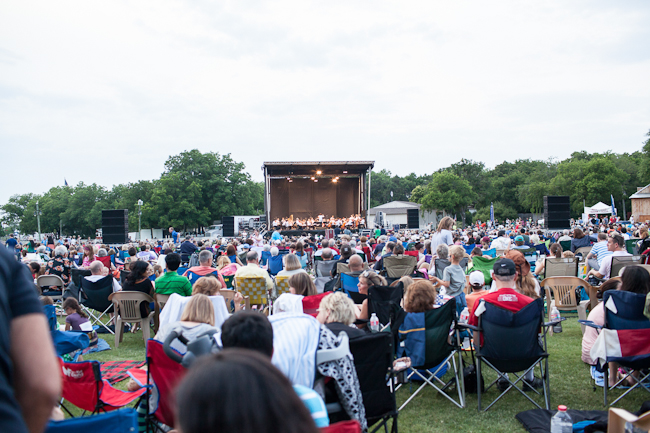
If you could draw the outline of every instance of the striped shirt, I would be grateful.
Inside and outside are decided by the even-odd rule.
[[[612,255],[612,252],[608,250],[607,244],[608,245],[607,241],[601,241],[593,244],[590,254],[595,255],[597,259],[599,266],[601,266],[603,259],[607,257]]]
[[[317,427],[321,428],[329,426],[330,423],[325,404],[322,398],[314,390],[302,385],[293,385],[294,389],[309,411]]]

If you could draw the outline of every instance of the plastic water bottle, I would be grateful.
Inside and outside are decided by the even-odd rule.
[[[572,433],[573,427],[572,420],[570,416],[567,412],[567,407],[563,405],[560,405],[556,414],[552,417],[551,422],[550,433]]]
[[[374,332],[379,332],[379,322],[378,318],[375,313],[372,313],[370,320],[370,328],[371,332],[376,333]]]
[[[560,319],[560,315],[559,311],[555,305],[554,304],[551,310],[551,321],[554,321]],[[554,326],[553,327],[553,332],[556,333],[561,333],[562,331],[562,327],[561,322]]]
[[[469,312],[467,306],[466,308],[465,306],[460,315],[459,322],[464,324],[468,323],[469,317]]]

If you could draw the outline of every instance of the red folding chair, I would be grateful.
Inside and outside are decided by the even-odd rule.
[[[142,389],[132,392],[123,391],[115,388],[106,380],[102,379],[99,361],[65,362],[60,359],[63,389],[62,398],[72,404],[86,411],[90,411],[92,414],[111,411],[127,405],[144,394],[146,390]],[[62,408],[71,416],[70,411],[61,403]]]
[[[362,248],[362,250],[366,257],[366,261],[369,263],[374,262],[375,260],[372,254],[370,247],[366,246]]]
[[[419,257],[419,252],[417,251],[405,251],[404,254],[406,255],[415,257],[417,260]]]
[[[318,310],[321,300],[326,296],[334,292],[326,292],[321,294],[309,296],[305,296],[302,300],[303,309],[303,313],[316,317],[318,314]]]
[[[341,421],[319,429],[321,433],[361,433],[361,427],[358,421],[354,420],[349,420],[345,421]]]
[[[172,397],[174,390],[186,373],[187,369],[170,358],[164,353],[163,344],[157,340],[149,339],[146,345],[146,355],[148,371],[147,382],[149,386],[148,398],[151,398],[152,389],[151,385],[155,385],[158,394],[157,401],[157,406],[153,412],[149,412],[149,406],[147,404],[148,420],[154,419],[168,426],[174,426],[174,409]]]

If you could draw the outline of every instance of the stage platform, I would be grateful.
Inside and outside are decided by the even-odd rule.
[[[326,229],[299,230],[297,229],[289,229],[287,230],[281,230],[280,233],[282,236],[295,237],[299,237],[304,235],[313,236],[317,235],[320,236],[325,236]],[[354,234],[358,234],[359,232],[368,229],[349,229]],[[265,237],[270,238],[273,232],[272,229],[266,233]],[[343,230],[341,230],[341,234],[343,234]]]

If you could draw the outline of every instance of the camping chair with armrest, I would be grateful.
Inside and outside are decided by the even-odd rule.
[[[408,276],[414,273],[417,262],[417,258],[405,255],[392,255],[383,258],[384,269],[387,277],[392,278],[400,278],[403,276]]]
[[[53,305],[43,305],[43,311],[47,319],[51,335],[55,350],[58,356],[61,356],[74,353],[73,360],[75,362],[81,353],[80,351],[90,346],[90,339],[87,333],[74,331],[60,331],[59,328],[56,312],[56,307]]]
[[[480,299],[478,308],[485,309],[479,317],[478,327],[469,325],[460,325],[480,333],[480,343],[475,342],[477,365],[477,383],[478,409],[487,411],[509,391],[516,390],[538,408],[543,407],[526,393],[531,390],[538,395],[542,394],[524,381],[525,374],[539,366],[543,390],[544,408],[550,410],[550,399],[548,357],[546,335],[547,329],[561,321],[543,323],[543,299],[539,297],[515,313]],[[482,409],[483,394],[488,392],[501,379],[507,381],[508,387],[484,409]],[[498,377],[482,390],[480,382],[483,364],[496,372]],[[514,381],[507,376],[508,373],[515,376]]]
[[[605,315],[604,326],[601,327],[590,321],[580,321],[585,325],[601,330],[591,350],[591,357],[597,361],[604,371],[604,406],[608,405],[608,392],[617,387],[628,380],[632,380],[634,384],[609,405],[613,405],[630,393],[633,389],[642,388],[650,393],[650,371],[650,321],[644,314],[646,295],[617,290],[610,290],[603,293],[603,299]],[[606,364],[614,361],[627,370],[625,375],[613,386],[609,388],[609,370]],[[639,378],[632,374],[633,370],[639,372]]]
[[[96,325],[103,326],[109,333],[114,334],[114,331],[105,324],[102,319],[106,315],[113,312],[113,305],[109,298],[113,292],[113,276],[110,274],[94,282],[82,277],[79,293],[79,302],[81,307],[89,317],[93,326]],[[100,314],[94,314],[91,310],[94,310]]]
[[[86,433],[91,431],[94,433],[106,433],[135,432],[138,428],[138,415],[135,409],[130,408],[126,408],[90,416],[79,417],[57,421],[50,421],[47,426],[45,433]]]
[[[544,272],[544,278],[560,276],[569,276],[578,277],[578,272],[579,258],[575,257],[571,258],[560,258],[548,257],[545,259]]]
[[[143,338],[145,342],[150,338],[150,327],[155,311],[151,311],[145,318],[141,317],[140,304],[143,302],[150,303],[155,302],[153,298],[145,293],[134,291],[121,291],[111,294],[111,300],[115,308],[115,346],[117,349],[123,338],[125,323],[139,323],[142,329],[143,334]]]
[[[286,276],[276,276],[275,281],[275,296],[277,297],[284,293],[289,293],[290,291],[290,287],[288,281],[290,277],[285,275]]]
[[[318,314],[318,309],[323,298],[333,293],[334,292],[325,292],[325,293],[308,296],[303,297],[302,302],[303,314],[306,314],[316,318]]]
[[[358,287],[359,277],[355,277],[351,275],[346,273],[340,274],[341,282],[341,287],[346,294],[352,299],[355,304],[361,304],[367,297],[366,295],[359,293]]]
[[[86,269],[83,269],[71,268],[70,273],[70,278],[72,282],[78,288],[80,288],[82,283],[82,279],[87,276],[89,276],[92,274],[90,270]]]
[[[251,305],[257,305],[259,306],[268,304],[268,293],[266,283],[266,278],[262,277],[235,277],[235,285],[236,289],[244,298],[249,297],[249,301]]]
[[[154,298],[154,306],[155,310],[154,321],[154,330],[157,332],[159,328],[159,320],[160,314],[165,305],[169,299],[170,295],[166,294],[154,293],[153,300]]]
[[[627,266],[638,265],[644,263],[644,256],[613,256],[612,259],[610,277],[615,277],[620,275],[621,270]]]
[[[423,381],[419,388],[401,405],[400,412],[421,391],[428,385],[461,409],[465,407],[465,390],[463,378],[463,362],[460,347],[461,342],[457,326],[455,299],[451,299],[439,308],[420,313],[402,313],[403,321],[399,327],[392,332],[397,332],[401,341],[397,357],[407,356],[411,358],[412,371],[408,374],[407,379],[417,378]],[[451,362],[453,377],[445,383],[442,372],[447,366]],[[456,388],[457,398],[449,392],[452,387]],[[454,331],[451,338],[449,338],[452,327]]]
[[[231,289],[221,289],[219,293],[223,296],[226,303],[226,306],[231,314],[235,312],[234,306],[234,302],[236,291]],[[247,296],[245,296],[243,301],[246,310],[250,310],[250,298]]]
[[[66,362],[60,361],[62,384],[62,399],[92,414],[111,411],[127,405],[145,393],[145,388],[132,392],[127,392],[115,388],[106,380],[102,378],[100,365],[99,361]],[[61,407],[71,416],[70,410],[61,402]]]
[[[468,274],[474,271],[480,271],[483,273],[485,281],[485,285],[489,286],[492,281],[491,273],[494,263],[499,259],[496,257],[488,258],[481,256],[475,256],[472,261],[472,267],[467,272]]]
[[[283,256],[279,254],[278,255],[270,257],[268,260],[268,272],[269,274],[274,276],[278,274],[283,268]]]
[[[434,261],[435,271],[436,277],[442,279],[444,271],[444,269],[451,265],[451,261],[447,259],[435,259]],[[462,269],[466,272],[470,258],[464,257],[459,263]]]
[[[370,433],[376,432],[382,428],[388,433],[388,422],[392,419],[391,433],[398,433],[397,423],[398,413],[395,398],[395,394],[391,385],[394,381],[393,361],[394,355],[392,334],[385,332],[381,332],[350,339],[349,344],[351,353],[354,359],[354,364],[363,398],[366,417]],[[341,409],[335,405],[328,405],[328,412],[331,416],[336,414]]]
[[[350,271],[349,264],[343,263],[337,263],[336,265],[338,274],[346,273],[350,273],[353,271]],[[363,265],[363,270],[365,270],[369,269],[368,263],[364,262]]]
[[[260,255],[260,265],[262,266],[266,266],[268,262],[268,260],[271,256],[271,255],[270,251],[262,251]]]
[[[111,269],[112,262],[110,256],[105,256],[101,257],[97,256],[96,259],[97,260],[101,262],[106,268]]]
[[[64,285],[65,287],[63,280],[57,275],[42,275],[37,278],[36,284],[42,292],[42,294],[48,296],[54,300],[61,300],[63,295]],[[49,289],[46,291],[42,290],[45,288]]]
[[[559,243],[562,248],[563,251],[570,251],[571,249],[571,241],[560,241]]]
[[[337,265],[337,261],[333,260],[323,261],[322,259],[314,262],[314,266],[315,272],[316,277],[331,277],[331,272],[333,268]]]
[[[374,257],[372,254],[372,250],[367,246],[363,247],[362,246],[362,250],[365,255],[366,259],[365,261],[369,263],[374,262]]]
[[[391,314],[395,308],[399,308],[404,294],[403,283],[399,282],[396,286],[373,286],[368,289],[368,315],[375,313],[381,326],[384,326],[389,324],[391,320]]]
[[[483,256],[490,256],[489,257],[490,258],[496,258],[497,256],[497,252],[496,248],[492,248],[485,251],[483,251]]]
[[[585,261],[587,256],[590,252],[592,248],[591,246],[586,246],[588,247],[581,247],[576,249],[575,254],[576,256],[580,255],[582,257],[582,261]]]
[[[227,286],[222,289],[233,289],[234,281],[234,275],[230,275],[228,276],[222,275],[223,278],[226,285]]]
[[[625,241],[626,249],[627,252],[633,255],[637,255],[639,254],[637,242],[640,240],[638,239],[629,239]]]

